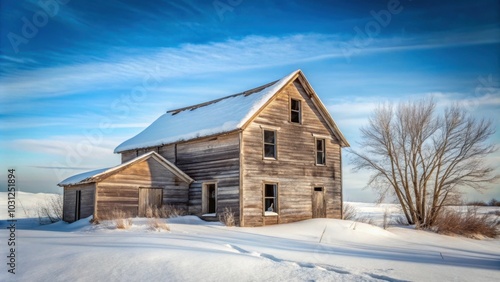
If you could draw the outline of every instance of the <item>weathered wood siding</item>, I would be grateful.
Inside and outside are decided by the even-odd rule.
[[[163,205],[173,205],[183,209],[187,209],[188,199],[188,184],[164,167],[157,161],[153,157],[148,159],[134,164],[115,174],[105,179],[97,184],[97,207],[96,211],[99,218],[107,218],[114,208],[118,208],[126,212],[131,216],[138,216],[139,187],[156,187],[163,188]]]
[[[139,188],[139,196],[138,213],[139,217],[146,217],[148,213],[148,208],[158,208],[162,207],[163,201],[163,188]]]
[[[126,151],[121,153],[121,162],[124,163],[137,157],[137,151],[135,150],[129,150],[131,151]]]
[[[239,182],[240,178],[239,161],[239,134],[235,133],[227,135],[196,140],[190,142],[180,143],[176,144],[176,166],[196,181],[190,185],[189,194],[189,212],[198,215],[202,215],[202,194],[203,184],[208,182],[217,184],[217,213],[222,212],[225,207],[232,208],[239,222]]]
[[[174,144],[168,144],[170,145],[166,145],[157,147],[151,147],[143,149],[133,150],[132,150],[121,152],[121,162],[124,163],[151,151],[155,151],[156,152],[169,161],[174,164],[176,163],[176,145]]]
[[[122,152],[122,162],[129,161],[137,156],[151,151],[155,151],[174,164],[185,173],[195,180],[191,185],[189,192],[189,212],[198,215],[202,215],[202,195],[203,183],[217,183],[217,213],[222,212],[225,207],[231,208],[237,218],[237,222],[239,222],[239,164],[239,133],[233,133],[212,138],[203,138],[196,140],[161,146]]]
[[[95,183],[88,184],[84,184],[66,187],[64,187],[63,204],[63,220],[67,222],[75,222],[76,200],[76,191],[81,191],[80,210],[80,218],[85,218],[93,214],[94,210]]]
[[[314,186],[324,187],[324,196],[326,204],[326,217],[331,218],[341,218],[341,191],[340,156],[340,144],[335,138],[325,140],[326,154],[326,165],[322,166],[315,165],[315,138],[312,134],[330,136],[334,136],[299,82],[295,81],[280,92],[277,96],[248,126],[243,132],[242,143],[243,156],[242,165],[242,202],[243,206],[242,225],[247,226],[260,226],[268,224],[290,222],[312,218],[312,195]],[[263,182],[273,182],[278,183],[278,210],[279,216],[263,216]],[[277,130],[277,160],[263,160],[263,129]],[[290,98],[302,100],[302,124],[296,124],[289,121]]]

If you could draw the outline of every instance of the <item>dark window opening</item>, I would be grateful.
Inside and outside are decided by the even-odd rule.
[[[276,159],[276,133],[277,132],[273,131],[264,130],[264,158],[272,158]]]
[[[325,152],[325,140],[323,139],[317,139],[316,142],[316,164],[323,165],[325,164],[326,157]]]
[[[323,191],[323,187],[314,187],[314,191],[321,192]]]
[[[290,121],[293,123],[301,123],[301,101],[299,100],[291,99],[291,104]]]

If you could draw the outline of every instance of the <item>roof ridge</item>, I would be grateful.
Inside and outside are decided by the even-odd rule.
[[[243,95],[246,96],[256,93],[264,89],[273,85],[279,81],[280,80],[276,80],[274,81],[266,84],[238,93],[205,102],[185,107],[167,111],[166,113],[172,113],[172,115],[178,114],[180,112],[187,110],[194,110],[198,108],[216,103],[225,99],[231,98]]]
[[[138,134],[123,142],[115,148],[114,152],[119,153],[125,151],[164,145],[198,138],[230,132],[244,127],[247,122],[269,102],[271,98],[301,72],[299,69],[278,80],[235,94],[199,104],[167,111],[146,128]],[[218,114],[214,115],[215,110]]]

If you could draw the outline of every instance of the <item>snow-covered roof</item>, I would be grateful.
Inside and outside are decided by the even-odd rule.
[[[300,70],[296,70],[281,79],[247,91],[204,103],[169,111],[161,116],[145,129],[135,136],[125,141],[115,148],[114,152],[118,153],[129,150],[160,146],[172,143],[234,131],[243,128],[252,117],[261,110],[271,98],[295,78],[300,77],[310,90],[314,92]],[[335,135],[340,139],[343,146],[349,146],[347,142],[317,95],[314,95],[320,109],[324,114]]]
[[[86,172],[69,177],[57,184],[59,186],[64,186],[77,184],[84,183],[89,183],[89,181],[85,181],[95,176],[106,173],[109,170],[111,170],[111,168],[101,168],[103,169],[99,169]]]
[[[161,116],[149,126],[137,135],[127,140],[115,148],[114,152],[118,153],[129,150],[150,147],[159,146],[183,140],[187,140],[236,130],[241,128],[263,105],[289,82],[300,70],[297,70],[279,80],[244,92],[208,102],[176,110],[169,111]]]
[[[163,165],[175,174],[186,181],[190,183],[194,181],[194,180],[183,172],[173,164],[154,151],[152,151],[145,154],[135,158],[129,161],[114,167],[108,168],[99,169],[75,175],[68,178],[64,180],[57,184],[60,187],[80,184],[91,183],[101,180],[127,167],[132,164],[146,159],[152,157],[159,161]]]

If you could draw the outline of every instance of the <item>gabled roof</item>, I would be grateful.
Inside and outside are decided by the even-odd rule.
[[[156,160],[167,169],[184,181],[190,183],[194,181],[192,178],[187,175],[173,164],[154,151],[152,151],[147,153],[122,164],[111,168],[105,168],[91,171],[75,175],[68,178],[64,180],[57,184],[57,185],[62,187],[67,186],[83,184],[98,182],[103,180],[121,171],[134,164],[150,158],[154,158]]]
[[[119,153],[124,151],[157,146],[230,132],[243,129],[266,106],[279,91],[298,78],[311,97],[314,97],[318,108],[329,125],[333,133],[340,141],[342,146],[350,146],[338,128],[325,107],[307,81],[301,70],[296,70],[281,79],[247,91],[200,104],[169,111],[161,116],[149,126],[137,135],[127,140],[115,148],[114,152]]]

